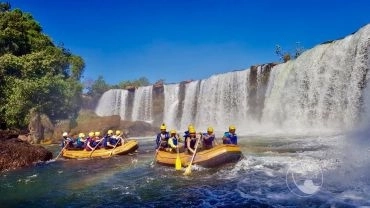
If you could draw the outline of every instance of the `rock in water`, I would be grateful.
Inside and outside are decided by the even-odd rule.
[[[6,170],[15,169],[19,167],[25,167],[31,165],[36,162],[43,161],[51,160],[53,156],[51,152],[45,149],[44,147],[32,145],[17,138],[13,138],[0,142],[0,171]]]

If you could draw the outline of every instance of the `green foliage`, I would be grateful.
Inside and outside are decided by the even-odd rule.
[[[83,72],[84,64],[82,58],[74,55],[64,48],[55,46],[49,37],[42,33],[42,28],[31,16],[17,9],[12,11],[0,2],[0,101],[2,104],[0,107],[0,123],[4,123],[9,127],[24,127],[28,124],[30,113],[34,112],[47,115],[52,119],[75,118],[80,106],[82,90],[82,86],[79,81]]]
[[[276,45],[275,50],[276,55],[278,55],[280,60],[284,62],[284,63],[292,59],[292,56],[295,59],[301,55],[305,50],[300,44],[300,42],[297,42],[293,53],[288,52],[283,50],[281,46],[280,45]]]
[[[104,76],[99,76],[97,80],[93,82],[91,86],[89,87],[87,87],[88,92],[87,94],[94,97],[99,97],[106,91],[110,89],[111,89],[110,85],[106,83],[103,77]]]
[[[123,89],[132,88],[137,88],[141,86],[146,86],[150,85],[150,84],[149,80],[145,77],[140,77],[139,79],[135,80],[128,80],[120,82],[118,85],[112,87],[115,88]]]

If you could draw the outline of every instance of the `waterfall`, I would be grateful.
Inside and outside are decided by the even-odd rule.
[[[121,120],[125,120],[127,118],[126,113],[127,99],[128,95],[128,91],[126,90],[113,89],[106,91],[99,100],[98,104],[96,108],[95,113],[99,116],[103,116],[120,115],[121,119]]]
[[[177,121],[178,110],[179,104],[179,92],[180,88],[179,84],[172,84],[170,85],[164,85],[164,110],[163,112],[164,116],[163,122],[169,126],[169,129],[178,129],[179,127],[176,121]]]
[[[370,26],[369,25],[353,35],[348,36],[344,39],[325,44],[320,45],[304,53],[294,61],[290,61],[275,67],[270,77],[263,114],[262,123],[269,123],[281,128],[288,129],[295,129],[300,131],[323,130],[331,130],[335,131],[342,130],[354,127],[357,123],[361,109],[362,96],[362,89],[365,85],[365,77],[369,67]]]
[[[219,75],[215,75],[207,79],[201,81],[199,96],[197,107],[198,106],[195,125],[203,130],[207,128],[207,126],[211,126],[215,128],[224,130],[231,124],[238,124],[242,125],[246,123],[248,119],[247,112],[248,108],[247,101],[248,94],[247,83],[249,72],[249,70],[243,70]]]
[[[197,109],[196,104],[197,106],[197,100],[199,100],[198,95],[198,91],[199,81],[192,81],[194,82],[187,83],[185,86],[185,98],[183,102],[183,107],[182,114],[179,125],[180,129],[186,129],[190,123],[194,125],[195,118],[196,112],[197,114]]]
[[[336,132],[350,129],[357,125],[362,117],[360,113],[369,111],[368,96],[364,96],[363,90],[366,86],[370,71],[370,24],[355,33],[342,39],[319,45],[301,54],[296,60],[292,60],[282,64],[269,64],[257,66],[253,66],[249,69],[214,75],[206,79],[174,84],[150,86],[137,88],[130,96],[134,96],[134,101],[127,104],[127,90],[111,90],[105,93],[99,102],[96,112],[99,116],[118,114],[123,119],[140,120],[150,122],[156,119],[155,124],[165,122],[168,127],[181,131],[185,130],[190,123],[194,124],[199,131],[204,131],[208,126],[212,126],[219,131],[225,131],[230,124],[236,125],[239,133],[268,132],[279,130],[286,132],[290,131],[299,133],[308,132]],[[132,115],[125,115],[125,109],[132,109]],[[152,110],[155,104],[156,110]],[[153,89],[155,92],[153,100]]]
[[[143,121],[152,122],[152,96],[153,86],[147,86],[145,87],[139,87],[135,92],[133,107],[132,114],[132,120],[139,120]]]

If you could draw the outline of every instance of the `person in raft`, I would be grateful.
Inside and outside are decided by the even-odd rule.
[[[100,132],[96,132],[94,133],[95,132],[90,132],[89,135],[90,139],[87,142],[87,144],[85,150],[90,151],[94,150],[95,148],[98,149],[100,148],[97,146],[99,143],[98,138],[99,140],[99,136],[98,136],[97,137],[97,133],[99,133],[98,135],[101,135],[100,134]]]
[[[202,135],[201,133],[197,134],[195,128],[190,128],[189,131],[189,136],[185,141],[186,147],[188,154],[194,154],[197,141],[200,141],[202,139]]]
[[[86,143],[87,139],[85,138],[85,134],[83,133],[79,133],[79,135],[76,141],[76,148],[80,149],[84,149],[86,145],[87,141]]]
[[[113,130],[108,130],[107,134],[103,137],[103,144],[104,148],[108,149],[113,148],[114,148],[114,147],[116,143],[115,137],[114,139],[113,136]]]
[[[63,138],[61,145],[63,149],[65,147],[67,149],[75,148],[74,147],[74,141],[73,139],[69,137],[67,132],[65,132],[62,134]]]
[[[223,144],[232,144],[237,145],[237,134],[236,136],[235,131],[236,129],[234,125],[230,125],[229,127],[229,131],[224,133],[224,135],[222,139],[223,140]]]
[[[169,132],[166,131],[166,125],[164,123],[160,126],[160,130],[161,132],[157,134],[156,143],[156,149],[159,150],[166,150],[164,149],[168,148],[168,140],[170,137]]]
[[[119,146],[123,144],[124,144],[124,140],[122,136],[123,136],[123,134],[120,130],[116,130],[115,135],[114,134],[113,139],[115,139],[117,144],[118,141],[117,147],[118,146]]]
[[[213,148],[214,145],[217,145],[217,142],[215,140],[215,136],[214,132],[213,127],[208,127],[207,129],[207,133],[203,133],[203,141],[202,146],[204,150],[205,148],[205,150]]]
[[[178,147],[180,149],[182,145],[180,145],[181,139],[179,138],[179,134],[177,134],[176,130],[172,129],[170,132],[170,137],[168,141],[169,149],[169,151],[173,152],[177,152]]]
[[[188,125],[188,130],[184,132],[184,136],[183,137],[186,141],[186,137],[187,139],[190,135],[189,134],[189,130],[195,127],[191,124]]]

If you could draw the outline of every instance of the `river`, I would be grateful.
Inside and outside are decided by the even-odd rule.
[[[370,145],[363,139],[354,139],[347,135],[334,135],[330,136],[245,136],[238,139],[243,152],[244,158],[236,163],[210,169],[194,166],[190,176],[183,176],[184,169],[177,172],[174,167],[165,167],[158,164],[152,165],[154,155],[153,138],[140,138],[138,152],[132,155],[117,156],[106,159],[96,159],[78,160],[60,159],[54,162],[36,164],[32,167],[1,173],[0,181],[1,207],[320,207],[356,207],[362,205],[370,206],[370,194],[369,157]],[[54,145],[46,147],[56,155],[60,148]]]

